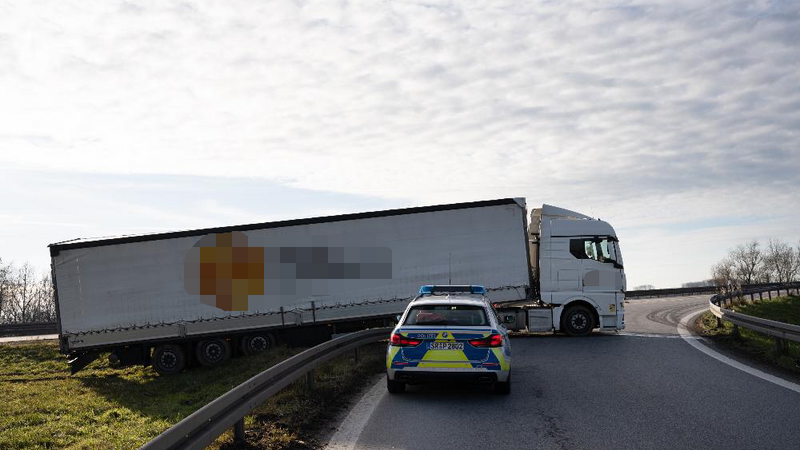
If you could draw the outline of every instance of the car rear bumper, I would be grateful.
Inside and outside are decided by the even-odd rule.
[[[488,371],[484,370],[466,371],[426,370],[411,370],[407,369],[397,370],[387,369],[388,378],[395,381],[410,383],[422,383],[440,381],[454,381],[479,384],[492,384],[498,381],[504,382],[508,380],[509,371]]]

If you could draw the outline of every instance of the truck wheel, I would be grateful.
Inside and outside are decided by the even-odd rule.
[[[246,355],[251,355],[269,351],[274,345],[274,339],[270,333],[256,333],[244,337],[241,341],[241,346],[242,352]]]
[[[186,356],[181,346],[170,344],[158,345],[153,352],[151,364],[160,375],[173,375],[182,371],[186,364]]]
[[[218,338],[201,341],[196,345],[196,355],[197,359],[202,365],[207,367],[220,365],[230,357],[231,351],[230,344],[224,339]]]
[[[585,336],[589,334],[594,327],[594,319],[591,311],[586,307],[582,305],[576,305],[567,309],[567,310],[562,319],[562,329],[570,336]]]
[[[494,393],[497,394],[506,395],[510,394],[511,388],[511,379],[510,374],[506,382],[496,382],[494,385]]]
[[[395,394],[404,393],[406,385],[405,383],[389,379],[387,375],[387,389],[389,393]]]

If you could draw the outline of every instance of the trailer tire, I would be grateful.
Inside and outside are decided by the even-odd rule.
[[[568,308],[562,317],[561,329],[569,336],[585,336],[591,333],[594,327],[595,327],[593,315],[589,308],[583,305],[575,305]]]
[[[404,392],[406,387],[405,383],[389,379],[387,375],[387,389],[389,393],[394,394],[399,394]]]
[[[273,348],[275,344],[275,338],[269,333],[256,333],[244,336],[241,340],[241,349],[243,354],[248,355],[252,355],[267,352]]]
[[[229,343],[224,339],[218,338],[199,341],[196,347],[196,355],[197,359],[203,366],[210,367],[216,366],[221,364],[228,360],[231,354],[231,348]]]
[[[184,351],[182,347],[174,344],[166,344],[155,347],[153,353],[151,363],[155,370],[161,375],[172,375],[180,373],[186,366],[187,359]]]

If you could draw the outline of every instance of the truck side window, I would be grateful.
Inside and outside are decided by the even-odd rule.
[[[581,239],[570,239],[570,252],[575,258],[580,259],[587,259],[588,257],[586,250],[586,242],[591,243],[591,240]]]
[[[600,241],[590,238],[584,238],[580,239],[570,239],[570,253],[578,259],[590,259],[601,262],[605,262],[610,256],[608,249],[608,244],[607,240]]]

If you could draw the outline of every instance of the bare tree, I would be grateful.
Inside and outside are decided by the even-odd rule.
[[[735,277],[741,284],[752,284],[761,278],[762,264],[764,258],[758,241],[754,240],[745,244],[741,244],[731,251],[729,255],[732,264]]]
[[[1,257],[0,259],[0,324],[6,321],[7,300],[10,295],[9,289],[11,285],[11,278],[12,268],[11,264],[4,264]]]
[[[711,270],[711,275],[715,285],[720,292],[730,292],[735,291],[740,286],[736,274],[735,264],[730,256],[728,256],[713,266]]]
[[[795,280],[800,270],[800,248],[796,249],[784,242],[771,239],[767,245],[766,252],[764,259],[764,266],[769,275],[770,279],[780,283],[790,282]]]
[[[55,320],[55,308],[54,293],[50,277],[46,275],[39,275],[30,264],[27,263],[15,270],[13,266],[9,264],[4,266],[0,264],[0,298],[2,302],[0,313],[0,321],[13,323],[36,322],[51,322]]]

